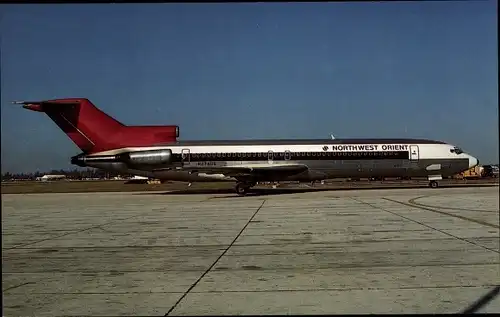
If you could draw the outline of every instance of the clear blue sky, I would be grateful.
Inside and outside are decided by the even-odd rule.
[[[81,152],[47,116],[10,105],[11,100],[43,99],[59,97],[87,97],[103,110],[126,124],[180,124],[181,139],[304,138],[328,138],[332,132],[338,137],[421,137],[446,141],[460,146],[486,163],[498,162],[497,1],[423,2],[352,3],[142,4],[48,5],[1,5],[1,87],[2,171],[29,171],[71,167],[69,157]]]

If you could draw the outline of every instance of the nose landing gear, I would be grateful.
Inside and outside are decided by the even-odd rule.
[[[428,177],[429,183],[429,187],[432,188],[437,188],[439,187],[438,180],[442,180],[443,178],[441,174],[436,174],[432,175],[429,175]]]
[[[439,187],[439,183],[435,180],[433,180],[429,182],[429,187],[433,188],[437,188]]]

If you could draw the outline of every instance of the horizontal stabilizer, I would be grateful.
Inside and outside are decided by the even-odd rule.
[[[66,99],[45,100],[39,101],[14,101],[13,104],[18,104],[23,105],[23,108],[35,111],[42,112],[50,111],[54,107],[65,105],[78,105],[83,100],[76,98],[70,98]]]

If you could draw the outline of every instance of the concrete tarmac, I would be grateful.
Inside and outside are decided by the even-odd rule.
[[[500,270],[499,239],[499,193],[496,187],[350,190],[301,192],[278,195],[272,189],[260,196],[237,197],[233,194],[174,195],[170,193],[99,193],[2,195],[2,279],[4,316],[143,315],[155,316],[174,315],[286,314],[421,313],[454,313],[462,311],[499,283]],[[500,299],[496,298],[479,312],[500,312]]]

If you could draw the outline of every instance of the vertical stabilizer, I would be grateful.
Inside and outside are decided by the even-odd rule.
[[[16,102],[23,105],[24,108],[35,111],[46,113],[71,140],[85,153],[89,153],[103,151],[116,148],[134,146],[150,146],[160,142],[175,142],[178,135],[179,128],[176,126],[127,126],[123,124],[99,109],[87,99],[83,98],[67,98],[63,99],[58,99],[34,102],[30,101]]]

